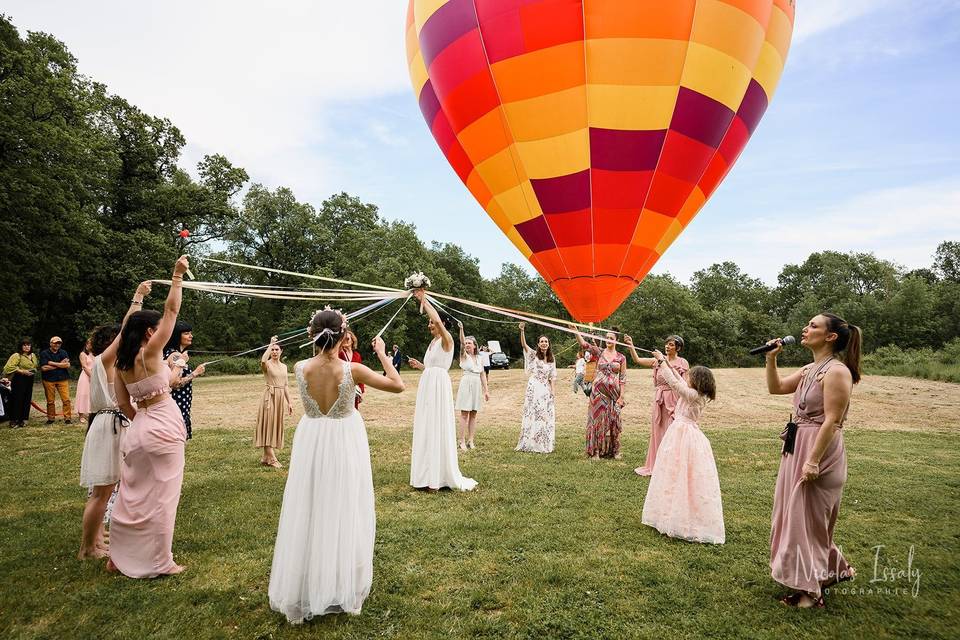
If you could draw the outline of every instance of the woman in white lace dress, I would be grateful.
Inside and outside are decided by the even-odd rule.
[[[377,374],[362,364],[343,361],[337,356],[348,325],[342,313],[328,308],[313,315],[308,328],[318,354],[294,366],[305,412],[295,432],[280,517],[268,591],[271,608],[284,614],[291,623],[299,623],[314,616],[342,612],[358,614],[372,584],[375,525],[374,498],[369,449],[363,418],[354,408],[355,384],[362,382],[379,390],[400,393],[405,387],[386,352],[382,339],[375,338],[372,345],[386,375]]]
[[[521,435],[515,450],[540,453],[550,453],[554,450],[555,438],[555,381],[557,377],[557,369],[547,336],[539,336],[536,352],[528,346],[525,339],[525,323],[520,323],[520,338],[524,354],[526,371],[529,377],[524,400]]]
[[[454,348],[453,338],[434,307],[425,298],[425,291],[421,289],[414,292],[429,317],[428,328],[433,339],[426,352],[423,363],[411,357],[408,361],[412,368],[420,369],[424,372],[419,382],[414,419],[410,482],[411,486],[433,492],[444,487],[465,491],[475,489],[477,481],[463,476],[459,470],[452,386],[448,371],[452,363]]]
[[[489,401],[489,394],[487,377],[480,359],[477,342],[474,336],[465,336],[462,322],[458,322],[461,348],[459,361],[462,375],[457,394],[456,407],[460,417],[459,434],[459,446],[461,450],[472,449],[476,447],[474,441],[478,412],[484,401]]]
[[[724,544],[725,536],[719,480],[711,445],[697,424],[703,409],[716,395],[716,385],[712,372],[706,367],[698,366],[689,370],[683,378],[675,372],[661,352],[654,351],[655,367],[678,396],[674,420],[668,428],[660,444],[642,511],[642,522],[668,536],[696,542]]]

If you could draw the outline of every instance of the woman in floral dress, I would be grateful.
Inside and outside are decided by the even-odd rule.
[[[624,403],[623,394],[627,364],[625,356],[616,351],[616,332],[606,332],[606,344],[603,350],[586,342],[581,334],[577,332],[577,338],[581,348],[590,353],[597,364],[590,400],[586,430],[586,455],[592,459],[607,458],[620,459],[621,411]]]
[[[555,391],[554,386],[557,375],[556,366],[548,337],[540,336],[536,352],[527,345],[525,338],[525,323],[519,323],[520,337],[524,353],[526,370],[529,376],[524,402],[521,435],[515,450],[540,453],[550,453],[554,450],[555,436]]]

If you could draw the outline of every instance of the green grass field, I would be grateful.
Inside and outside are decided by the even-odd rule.
[[[84,430],[60,425],[0,431],[6,461],[2,466],[0,633],[1,638],[596,638],[940,638],[957,637],[960,611],[960,452],[955,425],[921,432],[849,429],[845,437],[851,467],[835,539],[860,572],[851,592],[830,594],[824,611],[789,611],[776,601],[785,591],[769,578],[767,541],[778,450],[775,428],[707,428],[719,466],[728,542],[718,547],[669,540],[639,522],[647,481],[631,473],[645,449],[644,431],[630,436],[625,461],[590,461],[582,458],[582,424],[563,418],[558,426],[557,452],[548,456],[515,453],[516,421],[488,416],[482,427],[479,449],[461,455],[461,470],[481,483],[476,492],[424,494],[407,487],[410,441],[409,419],[388,427],[382,418],[368,420],[378,516],[373,589],[360,616],[326,616],[295,628],[268,607],[267,587],[285,472],[258,467],[246,427],[201,430],[188,446],[186,472],[174,546],[175,558],[189,569],[178,577],[138,581],[106,574],[102,562],[76,560],[84,492],[76,483]],[[910,547],[920,584],[914,598],[914,580],[889,573],[907,567]],[[875,577],[893,580],[873,582],[876,546],[883,545]]]

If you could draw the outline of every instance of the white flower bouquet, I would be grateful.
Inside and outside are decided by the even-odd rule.
[[[415,272],[404,280],[404,288],[409,289],[425,289],[431,287],[431,281],[423,272]]]

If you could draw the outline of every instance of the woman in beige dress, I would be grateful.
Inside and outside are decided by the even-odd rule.
[[[288,369],[286,364],[280,361],[282,350],[277,341],[277,336],[272,336],[270,344],[262,356],[260,365],[265,377],[266,386],[258,409],[257,422],[254,439],[254,447],[264,449],[260,464],[277,468],[282,467],[273,450],[283,447],[284,417],[292,414],[293,410],[288,391]]]

